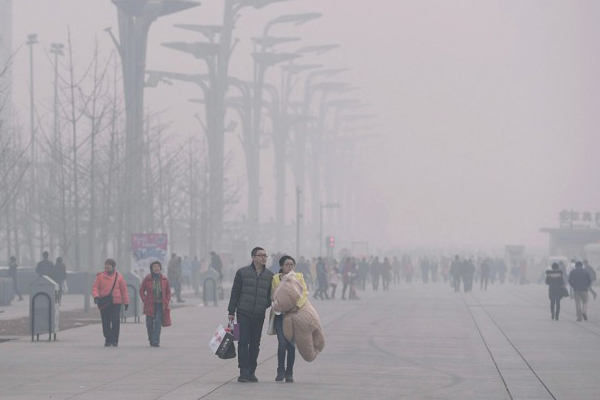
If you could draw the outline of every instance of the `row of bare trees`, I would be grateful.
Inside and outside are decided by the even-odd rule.
[[[14,254],[23,266],[34,265],[44,250],[50,251],[51,257],[62,256],[70,268],[77,270],[96,270],[100,260],[110,256],[128,264],[129,256],[126,246],[123,192],[130,183],[126,179],[124,102],[118,57],[114,54],[100,54],[97,45],[86,65],[78,65],[73,58],[73,44],[69,33],[65,56],[56,65],[56,102],[52,104],[37,103],[35,109],[35,160],[29,158],[30,143],[22,141],[21,131],[28,131],[15,119],[0,126],[0,239],[1,254],[7,258]],[[168,232],[170,241],[174,241],[192,256],[207,253],[206,192],[207,183],[206,147],[198,133],[190,132],[187,138],[177,139],[167,125],[160,123],[160,114],[145,116],[144,144],[141,149],[142,175],[137,177],[143,190],[136,197],[136,205],[141,211],[143,232]],[[228,192],[233,203],[236,197],[236,187],[231,187]],[[4,87],[0,91],[5,99],[9,88]]]

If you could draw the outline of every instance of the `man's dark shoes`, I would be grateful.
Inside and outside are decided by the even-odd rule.
[[[112,344],[113,347],[118,347],[118,342],[115,342],[113,343]]]
[[[237,380],[239,382],[249,382],[249,380],[248,376],[242,375],[240,375]]]
[[[255,383],[259,381],[258,380],[255,374],[251,374],[248,378],[248,381],[251,382]]]
[[[111,343],[107,342],[105,342],[104,346],[106,347],[110,347],[113,345]]]
[[[285,371],[282,369],[278,368],[277,371],[277,375],[274,381],[281,382],[284,380],[285,376]]]
[[[586,313],[582,313],[583,318],[586,322],[588,318],[587,317]]]

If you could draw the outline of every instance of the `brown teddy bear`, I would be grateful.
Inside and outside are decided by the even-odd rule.
[[[303,359],[309,362],[313,361],[324,348],[325,343],[324,336],[324,332],[318,314],[308,299],[305,304],[299,309],[297,305],[298,300],[301,298],[303,291],[302,285],[293,273],[284,276],[273,295],[273,308],[275,312],[284,312],[283,328],[284,335],[288,341],[294,343]]]

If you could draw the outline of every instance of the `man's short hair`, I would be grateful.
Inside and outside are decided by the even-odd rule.
[[[48,251],[44,251],[42,254],[44,258],[47,258],[49,255]]]
[[[110,265],[114,268],[116,268],[116,261],[114,259],[108,258],[107,260],[106,258],[105,265]]]
[[[252,257],[256,256],[256,253],[260,250],[266,251],[261,247],[254,247],[256,248],[252,249],[251,254]]]

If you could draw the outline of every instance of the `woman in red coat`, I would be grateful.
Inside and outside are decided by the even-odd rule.
[[[150,346],[159,348],[161,327],[171,325],[169,304],[171,297],[171,289],[167,277],[162,274],[162,266],[160,262],[155,261],[150,264],[151,273],[146,276],[142,282],[140,288],[140,295],[144,305],[144,313],[146,316],[146,324]]]

